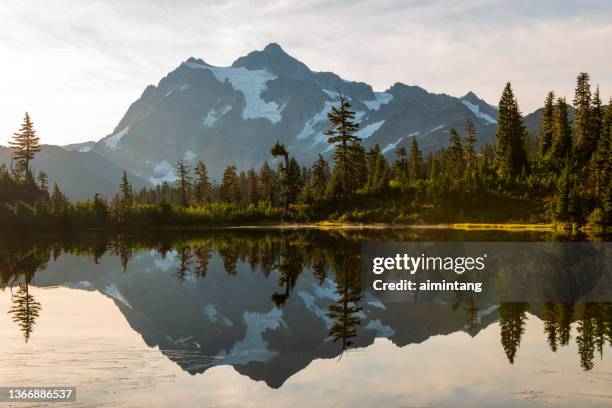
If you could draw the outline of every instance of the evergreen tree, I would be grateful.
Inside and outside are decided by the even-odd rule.
[[[409,162],[410,166],[409,172],[410,176],[413,180],[417,180],[423,178],[423,164],[422,155],[415,137],[412,137],[411,147],[410,154],[410,158]]]
[[[592,170],[589,175],[590,183],[593,193],[593,197],[597,205],[601,206],[601,195],[600,197],[601,187],[602,175],[607,157],[609,153],[607,143],[607,137],[604,136],[603,125],[604,127],[604,111],[602,107],[602,102],[600,96],[599,87],[598,85],[594,94],[593,93],[592,110],[590,117],[591,121],[591,132],[594,142],[594,149],[590,166]]]
[[[449,145],[447,152],[447,159],[448,167],[447,165],[448,175],[451,180],[461,180],[464,173],[465,166],[464,161],[464,154],[463,149],[459,135],[455,128],[450,128]]]
[[[30,173],[30,161],[34,159],[35,154],[40,151],[40,141],[37,135],[32,122],[28,113],[26,111],[21,127],[18,132],[14,133],[13,138],[9,143],[11,148],[13,161],[15,165],[15,172],[20,176],[27,178]]]
[[[51,197],[51,206],[52,210],[55,215],[59,215],[63,213],[67,209],[68,205],[68,200],[64,194],[61,191],[57,183],[54,183],[52,190]]]
[[[575,140],[575,152],[579,165],[589,160],[594,148],[594,141],[591,132],[591,91],[589,82],[590,78],[588,73],[580,73],[577,78],[577,84],[573,103],[575,110],[573,124]]]
[[[340,95],[340,107],[333,106],[327,116],[332,128],[325,132],[328,137],[328,143],[334,145],[335,149],[333,157],[335,162],[335,166],[339,169],[341,177],[342,194],[346,195],[353,193],[353,167],[350,161],[350,146],[354,143],[359,143],[360,138],[354,134],[358,130],[359,126],[355,119],[355,112],[350,110],[351,105],[343,95]]]
[[[550,91],[547,95],[542,113],[539,135],[539,156],[541,161],[546,165],[550,158],[549,153],[552,147],[555,122],[555,97],[554,92]]]
[[[398,158],[396,162],[396,167],[397,171],[396,178],[400,183],[404,185],[408,182],[409,176],[409,168],[408,155],[407,151],[405,147],[398,147],[395,151],[395,153]]]
[[[272,169],[266,161],[260,169],[258,177],[259,181],[259,196],[262,201],[269,205],[274,205],[275,203],[274,194],[275,196],[275,181],[276,177]]]
[[[283,204],[286,211],[289,207],[289,194],[291,188],[288,183],[289,183],[291,178],[288,173],[290,165],[289,155],[283,143],[278,140],[271,148],[270,152],[273,157],[278,157],[280,156],[284,158],[284,163],[279,164],[279,170],[280,176],[279,180],[281,187],[281,194],[283,198]]]
[[[132,185],[130,183],[125,169],[122,174],[122,178],[120,186],[120,199],[119,203],[120,207],[120,218],[124,218],[131,210],[134,202]]]
[[[190,169],[188,165],[182,160],[178,160],[176,168],[178,176],[178,181],[180,196],[180,200],[181,206],[185,208],[189,205],[189,197],[191,186],[191,182]]]
[[[311,169],[311,182],[312,194],[316,197],[321,197],[324,195],[327,184],[330,177],[330,171],[329,166],[327,162],[320,153],[317,160],[314,163]]]
[[[94,196],[93,205],[93,209],[96,226],[105,226],[108,221],[108,210],[106,201],[97,193]]]
[[[207,169],[205,165],[202,161],[198,161],[195,168],[195,178],[194,193],[196,200],[199,205],[210,204],[211,200],[211,185],[208,178]]]
[[[475,136],[475,130],[473,122],[468,118],[465,125],[465,139],[464,137],[465,145],[464,153],[465,171],[465,180],[469,190],[473,189],[474,180],[476,176],[477,166],[477,156],[475,148],[476,139]]]
[[[351,187],[350,191],[356,191],[361,188],[367,183],[368,173],[365,148],[357,141],[350,144],[349,149],[349,161],[351,168]]]
[[[220,197],[222,201],[229,203],[234,203],[238,204],[240,201],[240,189],[239,178],[236,172],[236,166],[228,166],[225,170],[223,176],[222,183],[220,187]]]
[[[519,175],[527,165],[527,154],[525,148],[525,130],[517,101],[514,96],[511,85],[508,81],[502,95],[499,104],[499,112],[498,125],[496,137],[496,147],[495,156],[497,169],[500,175],[505,177]]]
[[[366,153],[367,173],[367,181],[366,186],[369,191],[375,191],[377,184],[377,165],[379,157],[381,153],[380,145],[376,144]]]
[[[249,204],[257,205],[260,199],[259,196],[258,179],[256,171],[254,169],[250,169],[247,173],[247,199]]]
[[[604,214],[605,221],[609,223],[612,222],[612,98],[611,98],[604,116],[601,133],[596,155],[596,165],[598,166],[599,184],[598,200]]]
[[[592,98],[590,118],[590,129],[592,140],[592,145],[593,151],[596,151],[598,144],[602,131],[604,115],[604,111],[602,105],[602,101],[600,95],[599,85],[598,84]]]
[[[572,141],[571,130],[568,118],[568,108],[564,98],[558,98],[555,110],[553,133],[553,141],[551,149],[554,158],[557,162],[567,160],[569,159],[572,148]]]

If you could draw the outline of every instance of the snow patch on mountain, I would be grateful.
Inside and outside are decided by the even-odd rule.
[[[389,144],[382,149],[381,152],[384,154],[389,151],[393,149],[401,142],[402,138],[401,137],[394,143]]]
[[[319,132],[315,135],[314,140],[314,142],[315,144],[322,143],[326,142],[328,138],[323,132]]]
[[[497,120],[496,120],[489,115],[485,113],[480,111],[480,107],[477,105],[470,102],[466,100],[461,100],[461,102],[473,112],[475,116],[486,121],[487,122],[491,124],[493,124],[497,123]]]
[[[326,89],[322,89],[322,91],[330,97],[337,100],[338,99],[340,99],[340,93],[336,91]],[[345,98],[349,100],[352,99],[348,96],[344,95]]]
[[[110,149],[115,149],[117,145],[123,136],[124,136],[129,132],[130,126],[128,126],[123,129],[115,134],[109,137],[105,140],[105,145]]]
[[[325,150],[324,149],[322,153],[326,153],[331,151],[335,149],[337,147],[333,144],[329,145]]]
[[[355,132],[355,136],[357,136],[361,138],[367,138],[380,129],[380,127],[384,124],[385,120],[381,120],[383,121],[376,122],[368,125],[359,130],[360,131]]]
[[[335,102],[326,101],[322,110],[313,117],[306,122],[302,131],[295,137],[300,140],[305,139],[312,135],[315,131],[314,130],[314,126],[322,121],[326,120],[327,114],[331,109]]]
[[[203,125],[204,125],[210,128],[211,127],[216,123],[218,119],[232,110],[232,106],[228,104],[219,110],[215,109],[212,109],[203,120]]]
[[[277,79],[277,77],[266,70],[249,70],[243,67],[236,68],[232,67],[214,67],[191,62],[184,62],[186,66],[193,69],[205,69],[211,71],[217,80],[222,83],[227,80],[235,90],[242,92],[245,99],[245,106],[242,113],[242,118],[246,120],[251,119],[263,118],[269,120],[275,124],[281,121],[284,106],[280,106],[275,102],[266,102],[261,97],[261,93],[267,89],[266,82]]]
[[[432,133],[439,130],[443,129],[446,126],[444,125],[440,125],[438,126],[437,126],[431,129],[428,133]]]
[[[167,161],[163,161],[154,166],[154,176],[149,177],[150,182],[155,185],[159,185],[165,182],[172,183],[179,179],[176,175],[175,170]]]
[[[189,150],[187,150],[184,155],[183,158],[183,160],[187,162],[191,162],[198,157],[195,153]]]
[[[362,101],[370,110],[378,111],[382,105],[388,104],[393,98],[393,95],[385,92],[375,92],[375,100]]]

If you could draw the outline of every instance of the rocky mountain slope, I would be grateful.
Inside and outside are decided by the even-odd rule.
[[[230,67],[214,67],[201,59],[189,58],[155,85],[148,86],[139,99],[132,104],[111,134],[91,146],[84,147],[103,156],[154,184],[175,180],[174,163],[182,158],[189,162],[202,159],[208,166],[212,176],[218,178],[226,165],[234,164],[240,169],[260,166],[264,160],[270,160],[269,147],[279,138],[304,165],[312,162],[320,152],[330,157],[333,147],[329,146],[323,133],[329,127],[325,114],[338,102],[340,92],[350,99],[360,126],[358,134],[367,148],[377,143],[389,156],[397,146],[408,145],[411,137],[416,137],[425,152],[437,150],[446,145],[450,127],[462,129],[467,118],[474,120],[480,143],[491,142],[495,135],[497,110],[471,92],[460,98],[428,92],[420,87],[396,83],[384,92],[375,92],[369,84],[345,80],[333,73],[312,71],[304,64],[289,55],[277,44],[270,44],[261,51],[255,51],[239,58]]]

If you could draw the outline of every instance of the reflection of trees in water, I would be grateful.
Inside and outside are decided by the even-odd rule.
[[[34,326],[39,315],[41,308],[40,303],[36,301],[33,295],[29,291],[29,283],[24,283],[19,285],[18,289],[13,295],[12,300],[12,304],[8,312],[12,317],[12,321],[18,324],[19,327],[25,341],[27,343],[33,331]]]
[[[360,256],[358,251],[345,251],[339,250],[334,252],[331,258],[331,266],[335,275],[336,289],[336,293],[339,297],[335,303],[329,305],[329,311],[327,316],[334,320],[329,332],[334,342],[340,342],[341,347],[343,352],[353,345],[353,340],[357,335],[357,328],[361,321],[357,314],[363,309],[359,304],[361,297]]]
[[[207,247],[198,247],[194,249],[194,255],[196,263],[195,272],[197,277],[202,278],[206,276],[208,268],[209,263],[212,256],[212,252],[211,248]]]
[[[502,346],[510,363],[514,363],[515,357],[525,330],[526,311],[528,307],[528,303],[522,302],[514,302],[510,303],[501,303],[499,307],[500,325],[500,332]]]
[[[298,277],[304,268],[304,258],[302,252],[304,249],[291,243],[289,238],[281,241],[280,245],[279,258],[278,264],[273,266],[279,273],[278,285],[284,290],[280,292],[273,293],[271,299],[278,308],[284,305],[292,292],[297,282]]]
[[[185,278],[189,272],[189,268],[191,264],[191,259],[192,255],[191,252],[191,248],[187,247],[188,246],[184,246],[177,249],[178,256],[178,260],[179,264],[176,270],[176,277],[179,282],[183,282]]]
[[[12,321],[16,323],[22,333],[24,339],[27,343],[32,334],[36,320],[39,317],[41,306],[30,292],[30,285],[37,271],[45,268],[53,252],[52,246],[42,246],[34,245],[28,248],[10,249],[0,251],[0,289],[4,290],[5,288],[10,286],[12,297],[10,306],[8,312],[12,317]],[[17,288],[13,293],[13,285],[18,284]]]
[[[612,346],[612,305],[600,303],[585,303],[579,305],[578,311],[577,330],[576,340],[580,357],[581,366],[586,370],[592,369],[594,366],[595,350],[602,359],[604,347],[607,340]]]
[[[329,334],[344,350],[354,346],[360,324],[361,305],[359,243],[365,240],[374,241],[378,240],[367,233],[330,232],[307,230],[293,230],[278,232],[253,232],[233,233],[223,232],[199,233],[196,238],[184,237],[178,239],[142,236],[100,236],[89,239],[51,241],[43,245],[37,244],[0,251],[0,290],[15,284],[17,288],[10,313],[17,321],[26,341],[30,338],[34,324],[42,309],[22,282],[30,283],[37,270],[44,269],[49,259],[58,257],[63,253],[91,257],[95,263],[107,253],[118,256],[125,271],[132,258],[139,251],[153,249],[163,256],[174,250],[177,258],[176,277],[180,282],[190,275],[199,278],[205,278],[213,255],[218,254],[228,275],[237,277],[237,262],[248,265],[253,272],[259,271],[264,277],[277,276],[278,289],[269,294],[273,303],[282,308],[289,300],[302,272],[312,273],[318,282],[323,285],[334,284],[337,298],[328,308],[327,315],[332,321]],[[524,332],[528,309],[543,320],[546,339],[552,352],[569,345],[572,335],[572,326],[576,329],[575,338],[582,367],[587,370],[594,367],[598,355],[602,358],[606,344],[612,344],[612,305],[605,303],[549,303],[540,306],[523,303],[503,303],[499,305],[501,344],[510,363],[515,362]],[[477,303],[473,297],[451,305],[455,309],[465,312],[467,330],[474,335],[482,325],[478,311],[487,309],[490,305]],[[391,237],[399,241],[415,237]],[[379,240],[388,239],[386,230]]]
[[[572,335],[572,328],[576,329],[576,341],[581,367],[586,370],[592,369],[595,365],[595,358],[597,354],[601,360],[607,344],[612,346],[612,303],[547,302],[541,305],[534,305],[530,307],[528,303],[512,302],[503,302],[498,307],[501,344],[508,359],[511,364],[516,360],[521,341],[524,334],[528,310],[540,317],[543,323],[545,337],[551,351],[555,352],[561,347],[569,346]],[[462,301],[455,302],[450,306],[456,311],[461,310],[465,315],[467,330],[473,334],[483,327],[477,316],[480,309],[472,298]]]
[[[452,307],[453,311],[457,311],[462,305],[464,311],[466,315],[466,326],[469,332],[474,332],[478,323],[478,313],[480,309],[477,303],[473,292],[469,292],[467,301],[456,301],[452,303]]]

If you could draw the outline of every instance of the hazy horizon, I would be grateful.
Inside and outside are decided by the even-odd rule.
[[[576,74],[589,71],[593,86],[600,84],[604,103],[612,94],[612,54],[608,49],[612,34],[612,3],[604,1],[544,1],[533,4],[527,1],[471,0],[459,3],[448,0],[428,2],[395,0],[346,2],[321,0],[258,2],[219,0],[204,5],[192,0],[180,0],[169,5],[161,1],[93,1],[85,3],[74,0],[36,1],[23,2],[8,0],[0,11],[0,55],[5,56],[1,77],[4,91],[0,97],[0,144],[5,144],[19,127],[25,111],[29,111],[43,143],[60,145],[99,139],[112,131],[131,103],[139,97],[147,85],[154,84],[192,55],[216,66],[227,66],[239,57],[274,42],[315,71],[332,71],[346,79],[369,83],[376,90],[384,90],[396,82],[420,86],[431,92],[461,96],[471,90],[491,104],[496,104],[506,81],[512,81],[522,111],[526,114],[538,109],[549,89],[572,100]]]

